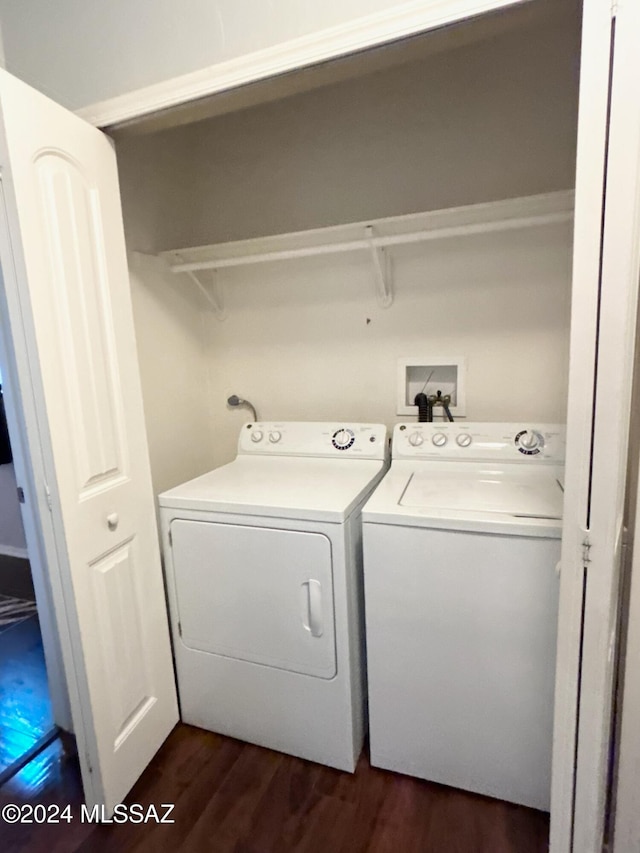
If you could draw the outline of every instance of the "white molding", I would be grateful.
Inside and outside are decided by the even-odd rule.
[[[14,546],[8,545],[0,544],[0,555],[19,558],[28,559],[28,552],[26,548],[19,548]]]
[[[415,0],[394,7],[229,60],[84,107],[76,111],[77,115],[97,127],[106,128],[261,80],[377,46],[505,7],[528,3],[532,0]]]

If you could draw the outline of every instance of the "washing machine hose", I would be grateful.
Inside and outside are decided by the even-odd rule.
[[[415,396],[414,403],[418,408],[418,421],[422,423],[427,422],[432,422],[433,418],[433,407],[426,394],[421,392]]]

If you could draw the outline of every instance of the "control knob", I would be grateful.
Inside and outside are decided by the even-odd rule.
[[[251,437],[252,442],[257,443],[261,441],[263,437],[263,433],[259,430],[257,430],[252,432]]]
[[[276,430],[269,433],[269,442],[273,444],[274,444],[278,443],[281,439],[281,432]]]
[[[469,447],[472,442],[472,436],[467,433],[459,433],[456,438],[456,443],[461,447]]]
[[[432,442],[434,446],[439,447],[444,447],[447,443],[448,440],[446,435],[443,433],[435,433],[432,438]]]
[[[355,440],[355,433],[351,430],[346,428],[342,428],[335,431],[332,437],[332,442],[334,447],[339,450],[345,450],[350,448],[353,444]]]
[[[534,430],[525,430],[518,434],[517,445],[520,451],[524,453],[531,453],[542,448],[544,445],[544,440],[542,435],[538,432]]]
[[[410,445],[414,447],[418,447],[423,444],[424,439],[421,433],[416,432],[409,435],[408,441]]]

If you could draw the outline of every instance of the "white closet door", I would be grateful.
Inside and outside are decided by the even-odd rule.
[[[551,853],[601,853],[606,821],[617,620],[633,362],[638,292],[640,237],[640,105],[637,82],[640,77],[640,7],[636,0],[585,0],[583,34],[578,141],[570,381],[567,439],[567,460],[555,716],[551,830]]]
[[[15,340],[22,336],[30,355],[38,418],[37,435],[30,438],[31,453],[41,444],[50,502],[55,552],[50,553],[50,570],[61,582],[55,608],[65,641],[65,665],[72,684],[72,707],[87,800],[112,807],[123,799],[179,718],[177,706],[137,363],[115,156],[109,138],[3,71],[0,76],[2,200],[1,259],[5,283],[19,294],[22,318],[11,317]],[[21,393],[29,393],[22,376]]]

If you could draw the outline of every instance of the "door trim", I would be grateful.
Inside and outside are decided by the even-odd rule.
[[[415,0],[403,4],[222,62],[81,108],[75,114],[99,128],[105,128],[137,119],[242,86],[352,54],[505,7],[528,3],[532,0]]]

